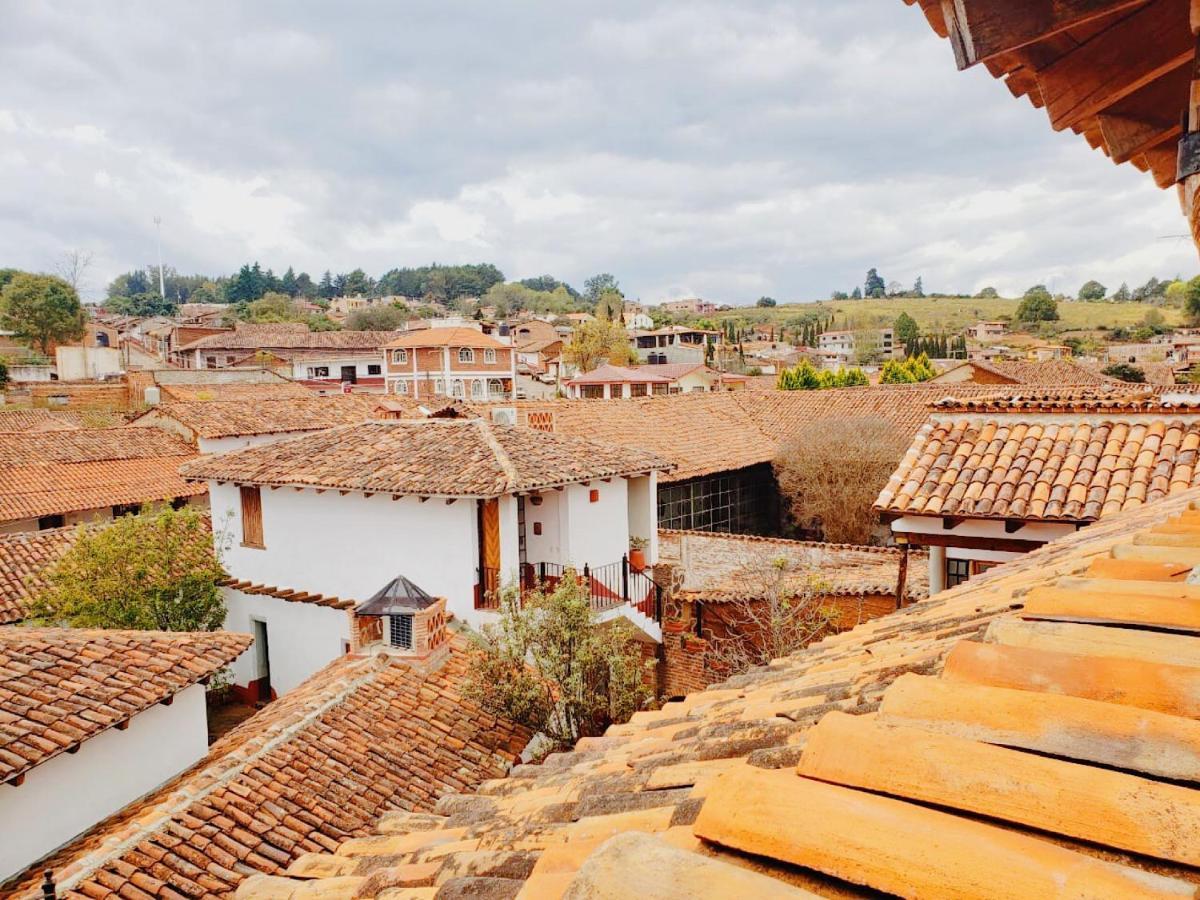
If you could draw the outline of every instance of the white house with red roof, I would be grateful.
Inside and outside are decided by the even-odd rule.
[[[746,389],[749,380],[747,376],[718,372],[700,363],[667,363],[661,364],[625,367],[605,364],[590,372],[579,374],[565,383],[571,397],[578,399],[612,399],[683,393]]]

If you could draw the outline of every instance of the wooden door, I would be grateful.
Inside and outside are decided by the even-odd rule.
[[[488,570],[498,571],[500,567],[500,542],[499,503],[498,499],[482,500],[480,511],[481,517],[481,565]]]

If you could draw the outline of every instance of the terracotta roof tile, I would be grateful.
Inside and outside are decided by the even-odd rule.
[[[0,535],[0,624],[10,624],[26,617],[28,601],[45,585],[44,574],[73,544],[78,533],[78,528],[69,527],[4,535]]]
[[[322,397],[309,393],[302,398],[213,401],[167,402],[144,413],[131,423],[140,426],[150,425],[163,416],[173,419],[201,437],[212,438],[229,436],[266,434],[320,429],[359,422],[371,418],[380,398],[367,395],[342,395]]]
[[[447,327],[426,329],[388,335],[388,342],[382,345],[388,349],[397,348],[448,347],[454,348],[459,347],[490,349],[509,349],[509,345],[503,343],[494,338],[475,329],[464,327]]]
[[[210,676],[240,655],[251,644],[250,636],[225,632],[189,633],[30,628],[9,626],[0,627],[0,781],[7,781]]]
[[[432,809],[442,795],[470,790],[482,780],[501,776],[530,738],[527,731],[485,713],[461,694],[465,641],[454,636],[449,654],[437,664],[422,665],[385,653],[344,656],[216,741],[203,761],[153,794],[110,818],[54,854],[46,865],[53,869],[60,896],[77,900],[116,892],[123,896],[230,896],[245,878],[258,872],[275,877],[306,856],[331,853],[345,840],[367,836],[383,814],[413,816]],[[22,896],[37,894],[41,863],[6,886]]]
[[[34,408],[32,409],[0,409],[0,432],[25,432],[64,431],[85,427],[82,413]]]
[[[196,456],[195,451],[177,437],[155,429],[129,428],[110,428],[27,434],[0,434],[0,522],[122,504],[150,502],[204,493],[204,486],[186,482],[178,475],[179,464]]]
[[[164,401],[248,401],[294,399],[310,399],[314,393],[298,383],[281,380],[261,383],[240,382],[220,383],[158,383]]]
[[[793,580],[815,577],[820,581],[822,594],[836,596],[895,595],[901,551],[893,548],[797,541],[733,534],[663,529],[659,531],[659,557],[662,562],[675,565],[683,576],[682,585],[674,593],[675,597],[719,602],[759,598],[756,593],[761,591],[752,575],[763,570],[762,563],[784,558],[796,567]],[[928,597],[927,553],[910,550],[906,596],[914,600]]]
[[[972,360],[950,369],[945,374],[964,367],[971,367],[1005,379],[1014,385],[1037,386],[1049,388],[1060,388],[1074,386],[1113,386],[1121,383],[1092,368],[1069,360],[1030,361],[1026,360],[996,360],[989,362]]]
[[[328,873],[359,897],[385,896],[384,884],[371,878],[381,867],[440,864],[434,884],[453,882],[459,896],[482,890],[577,895],[630,883],[620,867],[602,866],[608,837],[629,832],[657,833],[626,843],[630,865],[649,865],[645,841],[663,841],[708,862],[731,863],[823,896],[864,896],[880,891],[927,896],[1192,896],[1198,884],[1194,835],[1200,832],[1200,736],[1194,719],[1200,637],[1127,628],[1144,623],[1144,607],[1108,605],[1119,593],[1185,594],[1195,586],[1137,577],[1191,567],[1200,555],[1200,490],[1123,511],[947,591],[632,719],[535,766],[519,766],[505,778],[484,782],[475,793],[443,798],[430,818],[384,817],[375,828],[380,837],[309,858],[282,879],[244,884],[238,897],[307,897],[323,890],[306,879]],[[1036,619],[1038,608],[1022,609],[1031,588],[1057,586],[1080,599],[1054,613],[1089,618],[1088,601],[1105,613],[1107,625]],[[1160,627],[1193,627],[1191,609],[1159,605]],[[525,862],[497,877],[485,867],[516,855]],[[1131,543],[1146,535],[1171,535],[1189,545]],[[671,872],[688,866],[670,858]]]
[[[966,404],[957,400],[942,409],[921,430],[877,500],[876,507],[888,513],[1038,520],[1089,521],[1200,485],[1194,446],[1200,439],[1200,410],[1166,406],[1156,399],[1126,401],[1106,399],[1087,416],[1074,404],[1064,411],[1060,400],[1015,406],[1012,400],[988,400],[985,417],[958,415]],[[1174,417],[1175,411],[1191,413],[1186,417]],[[1169,418],[1146,418],[1138,413]]]
[[[177,349],[182,353],[200,350],[319,349],[326,350],[349,349],[379,349],[397,336],[398,332],[344,331],[312,332],[302,323],[260,324],[241,324],[234,330],[202,337]]]
[[[186,477],[252,484],[304,485],[381,493],[489,497],[514,492],[669,468],[669,463],[649,453],[620,448],[595,441],[553,435],[522,428],[493,425],[481,419],[462,420],[434,419],[423,421],[388,420],[339,427],[268,445],[197,460],[181,469]]]

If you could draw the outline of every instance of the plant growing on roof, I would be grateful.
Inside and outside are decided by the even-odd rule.
[[[612,724],[627,721],[651,696],[642,677],[646,667],[632,626],[622,619],[599,625],[590,603],[590,590],[571,568],[567,570],[551,591],[533,590],[523,597],[512,586],[502,592],[499,620],[473,635],[477,651],[471,657],[465,691],[491,713],[543,733],[557,748],[569,749],[579,737],[600,735]]]
[[[31,616],[44,624],[77,627],[180,631],[213,631],[223,626],[226,606],[217,585],[225,576],[218,558],[207,518],[190,506],[176,510],[166,506],[146,512],[123,516],[102,527],[80,527],[74,544],[46,575],[46,585],[32,601]]]

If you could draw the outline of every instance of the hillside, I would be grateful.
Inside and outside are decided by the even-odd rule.
[[[825,315],[836,312],[838,328],[848,316],[852,327],[892,324],[901,312],[906,312],[916,320],[922,331],[958,331],[980,320],[1012,320],[1020,303],[1018,299],[942,298],[895,298],[782,304],[774,308],[747,308],[730,310],[717,314],[719,319],[731,318],[759,322],[771,321],[784,322],[815,311]],[[1097,303],[1062,301],[1058,305],[1060,320],[1052,325],[1056,331],[1137,326],[1151,309],[1161,312],[1167,324],[1180,324],[1183,318],[1179,309],[1136,303]]]

